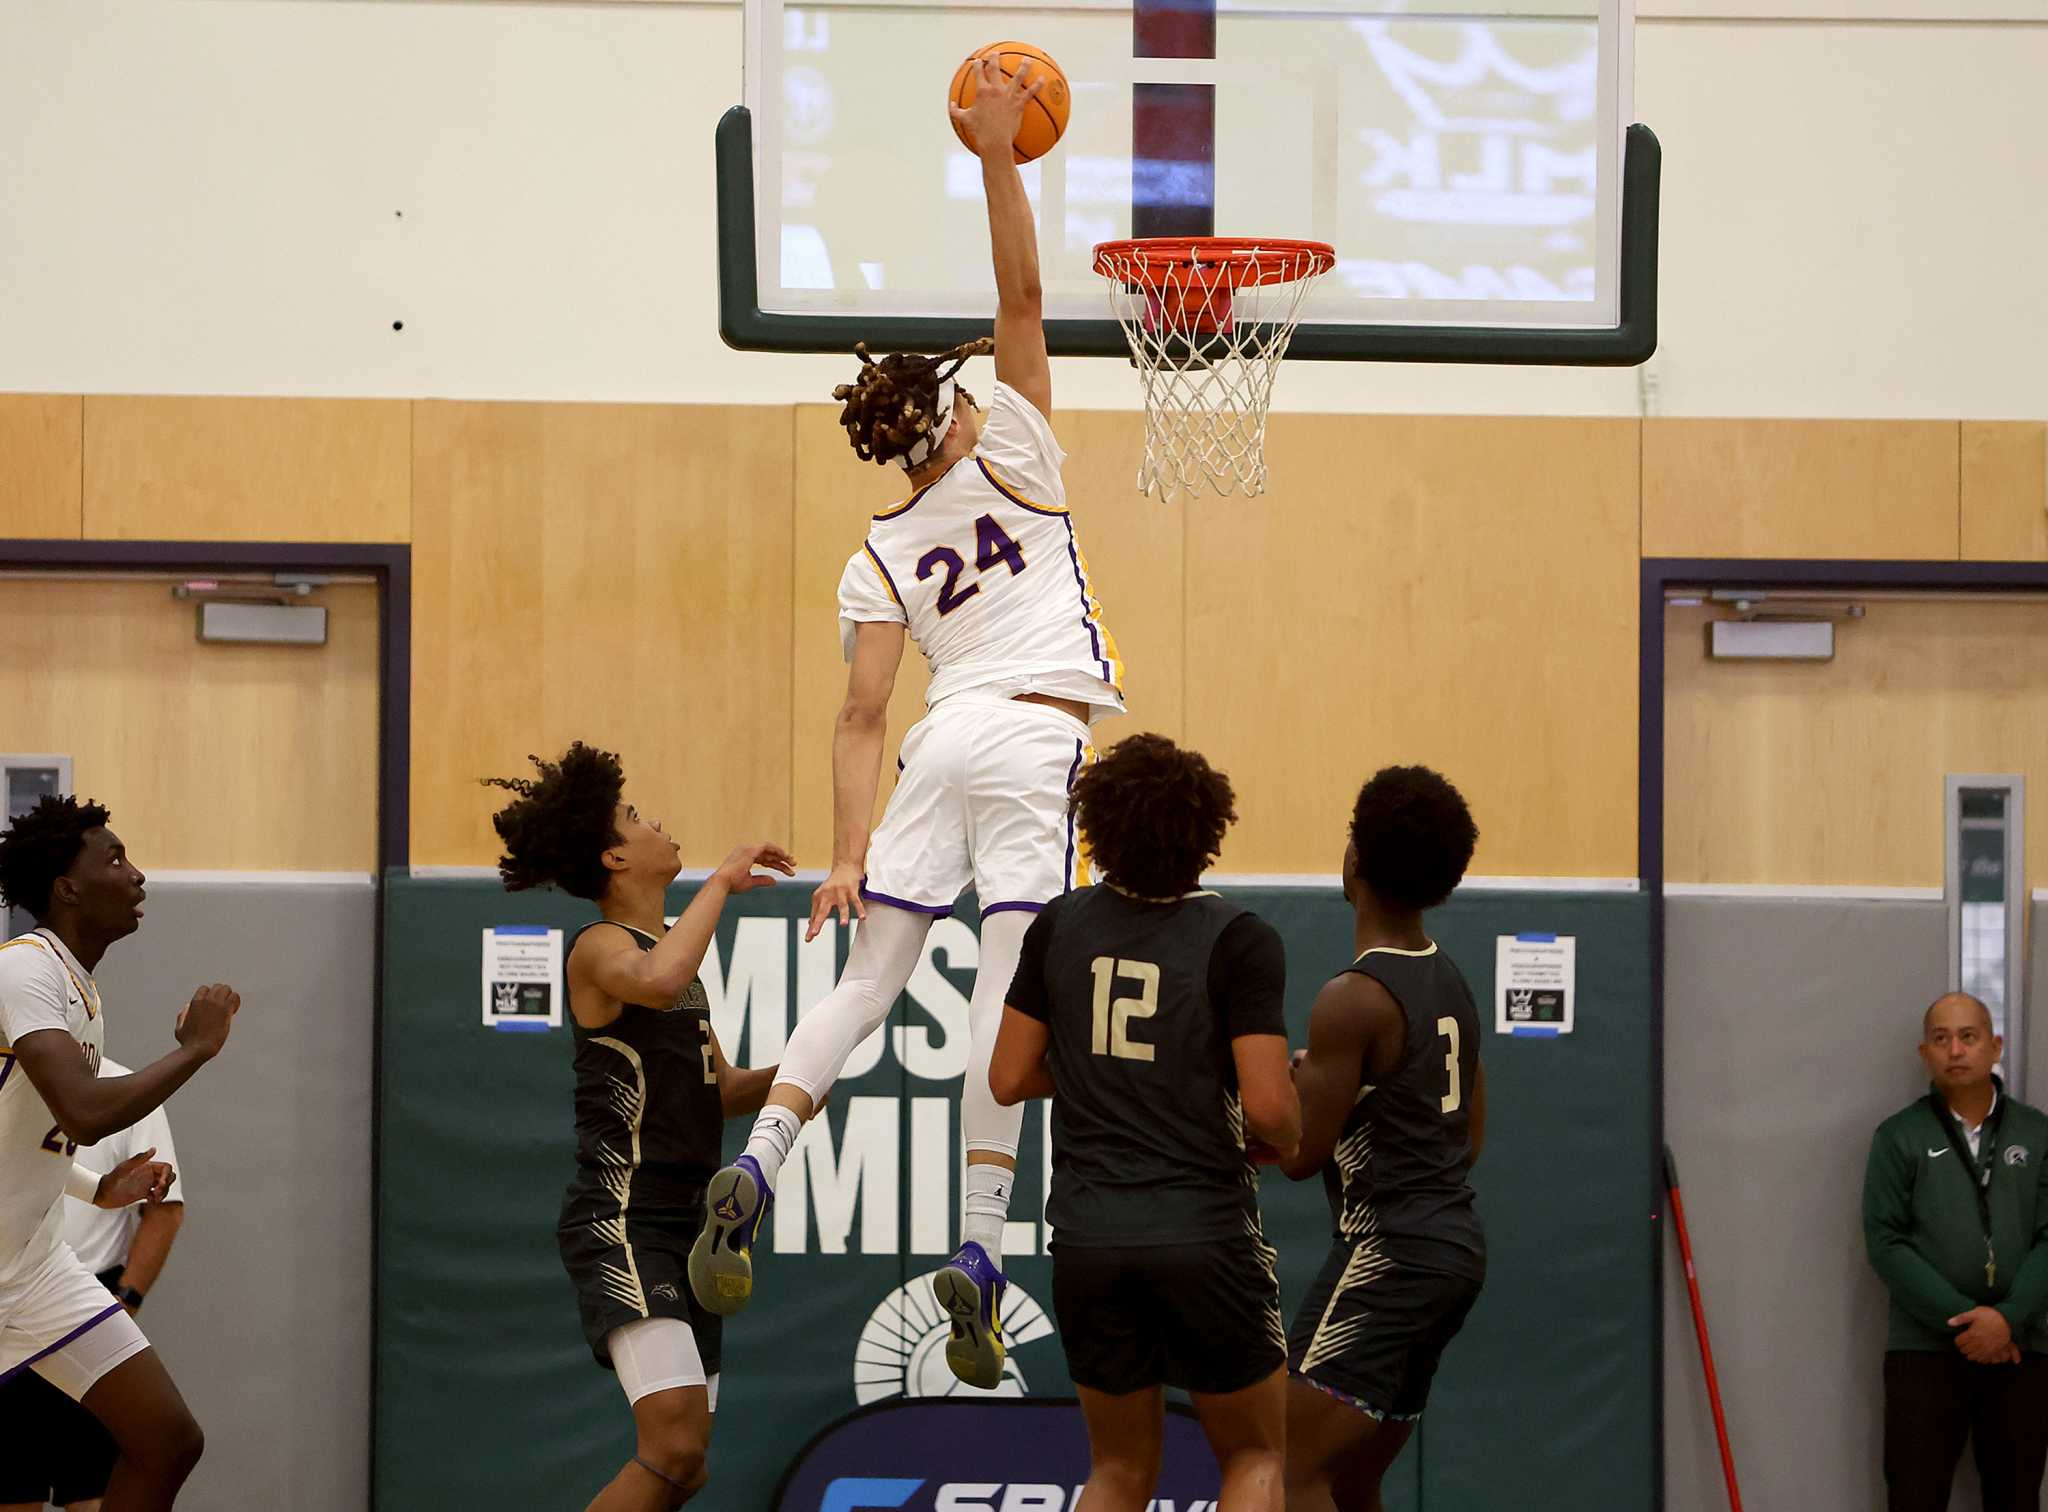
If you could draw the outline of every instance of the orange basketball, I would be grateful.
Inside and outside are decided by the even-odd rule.
[[[999,54],[999,64],[1006,77],[1015,78],[1028,67],[1032,79],[1044,78],[1040,93],[1027,105],[1012,146],[1017,164],[1024,164],[1042,156],[1058,143],[1068,124],[1072,96],[1064,71],[1046,52],[1032,45],[1015,41],[1003,41],[981,48],[957,69],[948,92],[952,104],[967,109],[978,91],[978,74],[974,66],[982,58]],[[973,147],[956,119],[952,123],[957,136],[972,151]]]

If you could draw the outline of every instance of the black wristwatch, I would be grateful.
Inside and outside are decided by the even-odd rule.
[[[131,1286],[123,1285],[113,1289],[117,1299],[132,1309],[139,1311],[145,1299],[145,1294]]]

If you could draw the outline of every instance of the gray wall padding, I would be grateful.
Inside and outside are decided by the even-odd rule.
[[[231,883],[152,881],[143,928],[110,951],[97,973],[107,1007],[107,1050],[126,1065],[139,1066],[172,1047],[174,1017],[198,985],[218,979],[238,988],[244,1002],[227,1049],[172,1098],[168,1110],[179,1158],[195,1186],[176,1248],[140,1320],[209,1437],[205,1456],[179,1503],[182,1512],[360,1512],[368,1498],[374,958],[376,894],[369,879],[279,883],[256,876]]]
[[[1676,1155],[1736,1463],[1747,1504],[1819,1512],[1862,1512],[1882,1506],[1880,1373],[1886,1315],[1885,1292],[1863,1256],[1860,1213],[1862,1171],[1875,1125],[1926,1089],[1916,1052],[1921,1009],[1946,985],[1946,907],[1938,902],[1679,897],[1667,899],[1664,1070],[1666,1137]],[[1718,1512],[1727,1505],[1675,1236],[1667,1242],[1664,1288],[1665,1480],[1668,1512]],[[2048,1023],[2036,1014],[2027,1058],[2030,1102],[2048,1097]],[[2048,971],[2048,906],[2034,909],[2029,1001],[2039,1003]],[[1966,1454],[1955,1506],[1974,1510],[1979,1501]]]

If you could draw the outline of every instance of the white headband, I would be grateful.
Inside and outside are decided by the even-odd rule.
[[[909,450],[895,459],[906,472],[913,472],[937,455],[952,427],[956,382],[949,378],[941,382],[936,405],[929,428]]]

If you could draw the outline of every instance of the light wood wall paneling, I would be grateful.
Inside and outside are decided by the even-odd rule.
[[[715,865],[737,841],[789,836],[791,474],[791,426],[787,407],[420,403],[416,414],[412,858],[420,864],[492,864],[500,852],[489,818],[505,795],[477,786],[480,776],[528,773],[527,754],[553,756],[579,738],[621,753],[632,802],[664,823],[690,866]]]
[[[1187,736],[1233,778],[1241,817],[1221,858],[1224,871],[1335,872],[1341,860],[1351,805],[1363,780],[1386,763],[1424,763],[1442,770],[1468,797],[1482,834],[1472,871],[1492,875],[1633,876],[1636,820],[1637,427],[1635,421],[1277,415],[1270,426],[1271,492],[1256,501],[1202,499],[1185,506],[1188,534]]]
[[[110,806],[113,823],[142,869],[373,870],[376,850],[378,634],[377,590],[369,585],[333,585],[313,600],[328,609],[328,644],[318,647],[200,643],[192,603],[173,600],[169,581],[11,581],[0,596],[0,694],[8,748],[71,754],[77,791]]]
[[[81,469],[82,401],[77,395],[0,395],[0,538],[81,538],[83,528]]]
[[[1962,553],[1963,560],[2048,560],[2048,425],[2041,422],[1963,422],[1961,435]]]
[[[2048,856],[2048,805],[2033,796],[2048,790],[2048,603],[2007,600],[1907,601],[1872,599],[1865,619],[1837,627],[1835,660],[1827,663],[1709,662],[1705,650],[1706,608],[1676,607],[1666,610],[1666,869],[1669,880],[1689,882],[1939,887],[1943,880],[1943,778],[1949,772],[2021,772],[2029,777],[2029,850],[2037,874]]]
[[[1138,497],[1134,484],[1142,443],[1142,419],[1132,412],[1056,411],[1053,425],[1069,455],[1064,470],[1069,504],[1103,612],[1127,664],[1126,691],[1130,714],[1095,726],[1096,744],[1112,742],[1128,729],[1151,729],[1178,736],[1182,726],[1182,514]],[[871,515],[906,496],[901,471],[858,462],[837,422],[838,406],[801,406],[796,411],[795,727],[793,752],[795,833],[803,865],[825,867],[831,854],[831,732],[846,687],[837,626],[837,584],[847,560],[859,547]],[[876,813],[893,785],[894,755],[906,730],[922,716],[928,676],[922,656],[910,645],[890,708],[888,750]]]
[[[1913,559],[1954,560],[1959,551],[1959,427],[1953,422],[1675,419],[1646,419],[1642,425],[1642,542],[1646,557]]]
[[[408,401],[94,396],[85,399],[85,535],[93,539],[131,539],[401,542],[410,540],[411,407]]]

